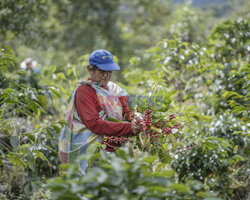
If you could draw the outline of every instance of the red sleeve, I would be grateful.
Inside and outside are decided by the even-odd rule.
[[[122,96],[118,98],[121,103],[123,110],[123,116],[125,117],[126,121],[132,122],[131,121],[130,110],[128,106],[129,97],[127,96]]]
[[[96,134],[101,135],[114,135],[112,136],[130,135],[132,132],[131,128],[132,124],[130,123],[124,123],[112,122],[106,121],[100,118],[99,119],[98,108],[99,104],[97,100],[97,96],[95,90],[89,86],[83,85],[77,88],[75,99],[75,104],[77,112],[82,121],[87,128]]]

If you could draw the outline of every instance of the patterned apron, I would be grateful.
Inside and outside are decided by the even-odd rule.
[[[88,80],[84,82],[79,82],[79,84],[73,93],[72,97],[65,114],[66,115],[65,119],[68,125],[64,125],[59,138],[59,156],[61,163],[72,163],[76,162],[79,157],[87,152],[91,145],[97,142],[102,143],[103,139],[103,136],[95,134],[88,129],[86,127],[83,123],[78,115],[74,102],[75,102],[75,96],[77,88],[81,85],[88,85],[95,89],[97,95],[98,101],[102,109],[99,113],[99,117],[106,121],[108,117],[114,118],[119,120],[123,120],[122,113],[122,107],[119,101],[118,97],[123,96],[128,96],[128,94],[121,88],[113,82],[109,82],[107,86],[109,90],[105,90],[99,83]],[[78,164],[80,170],[86,171],[88,165],[87,160],[81,160]]]

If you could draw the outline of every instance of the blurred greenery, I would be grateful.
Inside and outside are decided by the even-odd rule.
[[[250,37],[249,26],[249,1],[245,0],[209,1],[187,1],[183,2],[166,0],[136,0],[132,1],[118,0],[86,1],[74,0],[53,1],[43,0],[38,1],[20,0],[0,0],[0,7],[0,135],[0,199],[81,199],[85,196],[92,199],[248,199],[250,182],[249,167],[249,85],[250,81],[249,70]],[[80,176],[76,165],[60,165],[58,157],[58,137],[64,123],[64,112],[77,82],[88,77],[87,66],[89,53],[98,48],[104,48],[112,52],[122,71],[113,73],[113,80],[123,87],[134,98],[139,95],[151,97],[157,96],[163,99],[154,99],[155,104],[151,107],[154,120],[162,121],[172,113],[176,114],[176,122],[180,123],[182,128],[177,133],[165,138],[154,146],[148,143],[143,152],[133,146],[124,146],[115,153],[109,154],[103,150],[84,155],[89,159],[98,160],[93,167],[88,169],[85,175]],[[36,68],[40,69],[41,73],[23,68],[21,63],[27,58],[31,58],[39,63]],[[131,101],[131,110],[138,109],[143,113],[147,108],[147,104]]]

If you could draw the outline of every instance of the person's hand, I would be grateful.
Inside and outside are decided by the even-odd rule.
[[[140,131],[140,126],[136,125],[133,121],[132,124],[132,128],[131,126],[133,134],[138,134]]]

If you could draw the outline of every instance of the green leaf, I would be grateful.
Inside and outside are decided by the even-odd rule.
[[[61,131],[61,129],[57,126],[56,127],[55,125],[51,127],[56,131],[57,135],[59,135]]]
[[[62,96],[61,95],[58,88],[53,87],[49,87],[50,90],[58,97]]]
[[[152,173],[151,176],[158,177],[164,177],[162,178],[169,177],[173,177],[173,176],[175,173],[175,171],[169,170],[164,170],[166,171],[161,171]]]
[[[67,92],[63,87],[59,87],[62,92],[66,95],[67,95]]]
[[[150,163],[154,163],[156,160],[156,156],[152,155],[148,156],[142,160],[145,162]]]
[[[45,97],[46,96],[38,95],[37,98],[39,102],[42,106],[45,110],[47,107],[47,101]]]
[[[166,163],[171,164],[171,159],[172,161],[171,157],[168,152],[167,148],[167,144],[165,144],[161,146],[163,147],[161,149],[160,147],[158,154],[159,158],[162,163]]]
[[[6,45],[3,47],[6,49],[14,55],[15,55],[15,53],[11,48],[10,46]]]
[[[175,151],[177,146],[177,144],[176,137],[172,134],[170,134],[170,138],[172,145],[172,150]]]
[[[54,138],[55,132],[55,130],[50,127],[47,127],[46,130],[50,137],[53,138]]]
[[[242,131],[237,131],[232,133],[233,135],[238,134],[240,134],[244,132]]]
[[[19,138],[15,136],[11,136],[10,141],[12,147],[15,148],[20,144],[20,142]]]
[[[29,104],[28,107],[32,109],[32,112],[33,110],[36,114],[38,112],[39,106],[36,102],[32,100],[28,100]]]
[[[17,155],[10,153],[8,155],[9,159],[10,157],[10,162],[14,164],[14,165],[21,166],[24,168],[26,167],[25,163],[22,161],[23,160],[19,158],[18,155]]]
[[[51,163],[49,161],[42,152],[38,151],[39,150],[34,150],[33,153],[38,157],[43,160],[48,161],[46,162]]]
[[[236,145],[233,150],[233,154],[234,152],[236,154],[238,151],[238,145]]]
[[[98,152],[101,147],[101,144],[97,142],[95,143],[94,143],[90,145],[89,146],[87,150],[87,154],[88,153],[92,154]]]
[[[190,193],[191,191],[189,187],[183,184],[177,183],[173,184],[169,187],[171,188],[178,192],[179,193]]]
[[[150,189],[148,190],[155,192],[163,192],[161,193],[167,192],[167,188],[162,186],[152,186],[148,188]]]
[[[97,142],[93,144],[92,144],[88,147],[87,152],[90,157],[88,160],[88,165],[91,166],[93,165],[97,158],[97,155],[94,154],[96,153],[100,150],[101,146],[101,144]]]
[[[207,193],[200,191],[198,192],[197,192],[196,196],[199,197],[206,197],[207,195]]]
[[[16,74],[28,76],[30,74],[26,71],[20,71]]]
[[[35,136],[31,134],[23,134],[26,136],[33,142],[35,142]]]
[[[30,197],[29,196],[30,185],[28,184],[26,184],[24,188],[26,198]]]
[[[58,123],[63,127],[64,125],[68,125],[68,123],[66,121],[62,120],[57,122]]]

